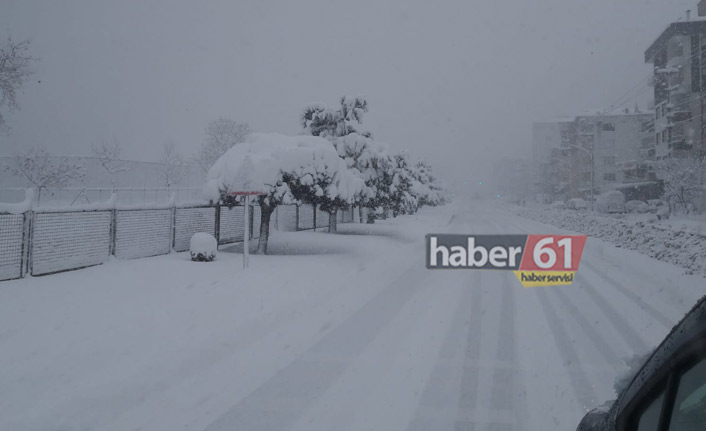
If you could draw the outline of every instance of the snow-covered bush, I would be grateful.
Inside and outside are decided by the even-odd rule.
[[[648,213],[650,210],[649,206],[646,202],[638,200],[632,200],[625,203],[625,208],[627,212],[632,213],[637,213],[641,214]]]
[[[207,262],[213,261],[216,256],[218,244],[214,236],[206,233],[195,233],[190,240],[190,253],[192,261]]]
[[[654,169],[659,179],[663,180],[664,188],[664,196],[670,203],[673,211],[677,207],[682,208],[688,215],[694,208],[694,203],[698,196],[703,192],[706,175],[706,159],[702,158],[679,158],[676,157],[665,160],[654,162]]]

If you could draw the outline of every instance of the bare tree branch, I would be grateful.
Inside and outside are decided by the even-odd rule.
[[[24,179],[29,185],[38,189],[38,199],[41,199],[41,193],[44,189],[51,188],[62,189],[67,187],[71,181],[82,181],[85,174],[85,168],[80,164],[72,162],[67,158],[62,158],[52,157],[45,149],[34,147],[28,150],[25,154],[17,156],[14,164],[9,166],[7,170],[11,173]]]
[[[204,173],[207,173],[216,160],[232,147],[237,144],[243,142],[252,131],[247,123],[239,123],[234,120],[226,118],[220,118],[209,123],[206,129],[206,138],[194,160],[200,166]]]
[[[111,145],[103,141],[99,144],[92,144],[92,150],[102,167],[108,172],[113,189],[115,189],[115,175],[121,172],[129,171],[130,169],[127,161],[120,159],[120,155],[122,151],[121,145],[115,139]]]
[[[30,65],[35,59],[28,55],[29,45],[29,41],[24,41],[16,43],[9,38],[7,44],[0,48],[0,108],[7,107],[10,112],[20,108],[17,99],[17,92],[33,73],[30,68]],[[0,129],[6,128],[6,121],[0,110]]]
[[[163,144],[162,155],[160,161],[162,164],[162,177],[167,188],[169,189],[183,180],[186,174],[186,170],[184,161],[182,157],[179,153],[174,142],[168,141]]]

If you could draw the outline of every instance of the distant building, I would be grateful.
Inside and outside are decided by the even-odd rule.
[[[630,189],[630,194],[656,196],[656,180],[648,162],[655,158],[654,137],[654,114],[650,112],[621,112],[602,112],[578,116],[570,120],[535,123],[533,127],[533,170],[536,188],[549,201],[578,197],[587,198],[591,196],[592,173],[594,195],[613,189]]]
[[[568,171],[565,165],[566,154],[562,155],[562,148],[566,149],[573,135],[575,118],[563,118],[551,121],[537,122],[533,124],[532,137],[532,144],[531,179],[535,192],[541,195],[546,199],[553,199],[554,196],[564,194],[568,183]]]
[[[691,20],[688,12],[686,19],[671,23],[645,51],[645,62],[654,64],[654,75],[655,131],[654,136],[656,153],[654,157],[658,160],[671,157],[686,157],[706,154],[704,145],[705,139],[705,110],[704,90],[706,90],[706,21],[702,18]],[[702,0],[698,9],[700,18],[706,15],[706,2]]]
[[[575,147],[581,147],[582,151],[575,148],[572,154],[575,185],[574,189],[582,193],[590,190],[591,162],[591,154],[593,158],[594,192],[598,193],[622,187],[624,183],[646,182],[653,181],[647,162],[654,156],[654,148],[651,141],[654,113],[623,112],[621,113],[598,113],[594,115],[585,115],[576,117],[576,126]]]

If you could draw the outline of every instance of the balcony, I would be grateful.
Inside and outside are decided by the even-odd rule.
[[[669,142],[668,148],[674,151],[688,151],[692,149],[694,145],[687,143],[688,142],[681,140],[683,141],[678,141],[670,143]]]
[[[670,112],[667,115],[671,123],[677,123],[689,121],[692,119],[692,115],[691,111],[681,110],[678,111]]]

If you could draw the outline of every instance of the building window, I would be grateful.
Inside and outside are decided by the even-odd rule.
[[[656,136],[656,145],[659,145],[661,140],[660,137],[660,133],[657,133]]]
[[[661,136],[662,142],[668,142],[667,131],[666,129],[662,131],[662,138]]]
[[[615,131],[615,124],[613,123],[603,123],[602,128],[603,131]]]
[[[611,157],[604,157],[603,159],[604,165],[608,166],[612,166],[613,165],[615,161],[615,157],[613,156],[609,156]]]
[[[604,173],[603,180],[606,181],[612,182],[616,181],[616,177],[615,173],[606,173],[605,175]]]

